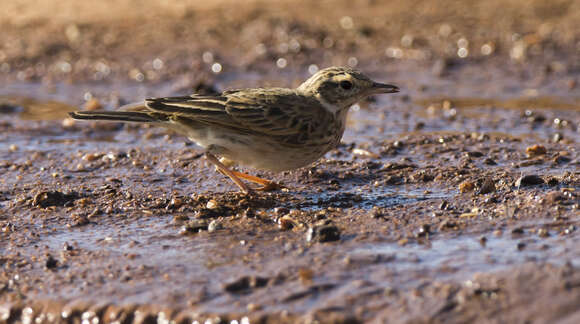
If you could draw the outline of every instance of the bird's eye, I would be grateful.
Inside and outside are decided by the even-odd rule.
[[[350,81],[342,80],[344,81],[340,81],[339,85],[342,89],[347,90],[348,90],[352,89],[353,85]]]

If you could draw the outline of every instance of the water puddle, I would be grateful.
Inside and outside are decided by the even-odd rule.
[[[389,260],[388,269],[398,274],[398,284],[415,286],[418,280],[425,278],[460,281],[471,279],[475,273],[492,272],[499,271],[528,262],[540,263],[549,263],[560,266],[570,262],[574,266],[580,266],[579,256],[580,252],[575,248],[580,242],[580,238],[576,235],[554,235],[542,238],[536,235],[515,235],[508,232],[501,235],[487,235],[482,240],[482,236],[464,235],[452,237],[440,237],[417,244],[407,244],[403,246],[394,243],[368,245],[354,249],[348,254],[354,259],[365,257],[372,257],[378,259]],[[542,227],[536,223],[537,228]]]
[[[296,206],[307,210],[331,207],[339,207],[337,208],[352,207],[367,210],[377,207],[390,207],[398,205],[432,199],[440,199],[449,198],[458,192],[455,190],[444,189],[429,191],[425,191],[424,188],[413,186],[384,186],[373,187],[358,185],[354,185],[342,188],[339,192],[329,191],[325,191],[321,193],[314,193],[310,192],[301,199],[304,201]]]

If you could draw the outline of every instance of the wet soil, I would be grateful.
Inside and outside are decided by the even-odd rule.
[[[580,320],[579,230],[580,150],[580,35],[578,2],[492,1],[467,6],[461,2],[397,4],[369,1],[247,3],[242,7],[225,0],[202,4],[105,1],[92,5],[71,1],[55,12],[50,1],[14,1],[0,4],[0,182],[0,322],[17,323],[155,323],[313,323],[437,323],[482,322],[573,323]],[[181,136],[150,126],[71,121],[65,112],[79,109],[110,109],[151,96],[165,96],[249,86],[294,86],[315,70],[330,65],[352,65],[380,80],[401,86],[401,94],[372,98],[353,107],[342,144],[309,167],[279,174],[243,169],[252,174],[273,179],[287,186],[283,190],[245,195],[201,158],[201,150]]]

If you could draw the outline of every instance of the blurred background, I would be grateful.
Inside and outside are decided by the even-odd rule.
[[[95,2],[41,0],[37,1],[11,0],[0,3],[0,81],[40,81],[47,84],[56,81],[97,81],[120,80],[142,83],[172,80],[178,75],[193,81],[242,72],[295,74],[299,78],[320,68],[335,65],[348,65],[379,73],[397,69],[416,70],[442,77],[450,70],[466,64],[517,66],[534,74],[559,73],[578,73],[580,63],[580,1],[573,0],[403,1],[356,0],[316,1],[294,0],[261,1],[253,0],[242,2],[227,0],[200,1],[106,0]],[[575,79],[567,85],[575,86]]]

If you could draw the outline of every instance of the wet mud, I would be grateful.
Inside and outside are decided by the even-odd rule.
[[[575,322],[580,320],[579,230],[580,214],[580,92],[578,3],[561,1],[549,6],[533,1],[515,15],[519,2],[488,2],[479,9],[451,2],[444,11],[422,1],[413,8],[370,1],[341,2],[321,18],[313,18],[320,5],[304,2],[300,9],[283,0],[266,8],[253,1],[234,15],[231,2],[161,6],[153,21],[142,21],[144,8],[107,17],[100,5],[78,7],[75,16],[58,13],[51,20],[43,16],[44,0],[35,9],[17,1],[4,6],[0,52],[0,323],[344,323]],[[286,189],[244,195],[202,158],[200,149],[180,135],[146,125],[72,121],[65,113],[78,109],[110,109],[147,97],[216,91],[243,86],[294,86],[320,67],[349,64],[402,89],[400,94],[373,98],[352,107],[343,143],[309,167],[278,174],[248,169],[241,170],[282,183]],[[34,30],[41,26],[55,37],[41,40]],[[120,13],[130,2],[117,2]],[[139,38],[125,34],[137,29]]]

